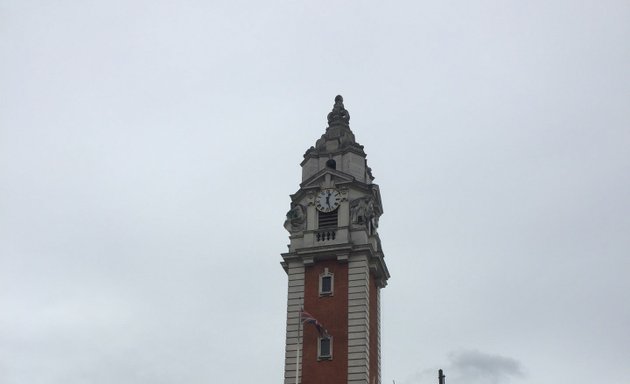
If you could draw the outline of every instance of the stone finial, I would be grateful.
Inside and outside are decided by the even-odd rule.
[[[343,98],[340,94],[335,97],[335,102],[332,110],[327,117],[329,126],[338,125],[343,125],[348,126],[349,124],[350,117],[348,112],[345,108],[343,102]]]

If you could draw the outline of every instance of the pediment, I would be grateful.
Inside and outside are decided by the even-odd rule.
[[[330,168],[326,168],[321,170],[300,184],[301,189],[305,190],[306,189],[326,187],[333,187],[337,185],[341,185],[355,182],[357,180],[352,176],[347,174]]]

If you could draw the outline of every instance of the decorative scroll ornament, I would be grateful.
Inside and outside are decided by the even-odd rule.
[[[343,102],[343,98],[340,94],[335,97],[335,102],[332,111],[328,114],[327,118],[329,126],[340,125],[349,125],[350,116],[348,112],[345,108]]]

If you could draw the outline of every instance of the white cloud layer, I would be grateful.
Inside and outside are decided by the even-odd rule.
[[[423,383],[436,382],[437,368],[447,367],[448,383],[615,383],[627,381],[629,372],[630,271],[630,155],[629,5],[627,1],[336,2],[256,1],[6,1],[0,3],[0,379],[3,384],[44,383],[278,383],[283,376],[286,276],[279,264],[288,239],[282,226],[290,195],[299,188],[301,155],[322,134],[335,94],[342,93],[358,143],[362,143],[382,192],[385,211],[379,228],[392,278],[382,295],[383,383],[415,377],[414,372],[432,372]]]

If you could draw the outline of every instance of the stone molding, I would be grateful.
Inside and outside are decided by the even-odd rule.
[[[296,358],[297,349],[302,347],[299,345],[298,332],[300,319],[299,314],[302,305],[304,294],[305,265],[297,260],[286,262],[287,267],[284,269],[287,271],[288,279],[287,319],[286,324],[285,365],[285,375],[284,384],[295,384]],[[298,364],[301,371],[301,361]]]
[[[369,340],[370,334],[369,323],[369,283],[370,279],[369,260],[367,255],[352,255],[349,260],[348,280],[349,278],[348,296],[348,383],[357,384],[368,384],[369,374]]]

